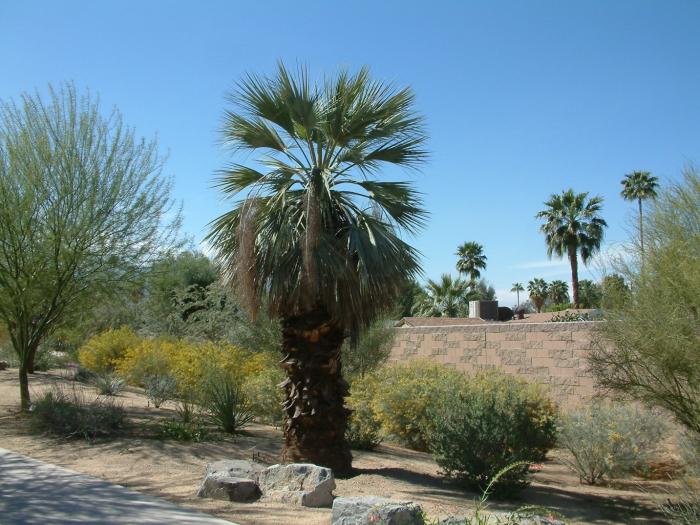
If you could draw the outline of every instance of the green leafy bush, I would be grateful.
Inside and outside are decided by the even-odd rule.
[[[126,383],[121,377],[111,373],[101,373],[94,376],[93,383],[94,385],[100,395],[111,396],[116,396],[123,391]]]
[[[159,424],[158,429],[158,437],[161,439],[170,439],[178,441],[197,442],[207,441],[211,437],[208,431],[197,418],[187,422],[181,420],[169,419]]]
[[[623,404],[598,402],[575,410],[563,418],[559,445],[571,453],[570,465],[579,475],[581,481],[590,484],[597,484],[607,479],[626,476],[642,468],[645,464],[657,451],[667,426],[658,414],[641,408]]]
[[[527,484],[528,467],[526,463],[543,461],[548,451],[554,446],[556,439],[556,409],[542,389],[501,373],[490,373],[473,376],[460,388],[454,388],[444,393],[439,404],[434,405],[431,415],[433,421],[430,431],[430,449],[437,463],[447,475],[468,486],[483,489],[488,486],[499,472],[515,463],[521,463],[503,472],[493,486],[494,490],[505,492],[521,488]]]
[[[383,438],[378,420],[372,405],[378,391],[378,378],[374,375],[367,375],[355,379],[351,385],[350,395],[346,400],[347,407],[352,411],[347,430],[346,437],[351,447],[360,450],[372,450],[380,444]]]
[[[404,364],[387,366],[378,371],[377,378],[382,386],[373,397],[372,408],[384,434],[398,440],[402,445],[417,450],[427,450],[429,430],[432,420],[429,413],[433,405],[439,403],[443,394],[458,387],[467,380],[462,373],[449,369],[442,365],[423,360],[414,360]]]
[[[91,439],[96,437],[111,436],[121,431],[125,424],[125,414],[123,408],[111,400],[104,398],[100,398],[89,401],[81,390],[73,390],[69,392],[59,388],[54,388],[44,394],[33,403],[31,414],[31,426],[34,431],[53,434],[67,438],[78,438]]]
[[[237,433],[254,419],[247,399],[242,390],[241,386],[236,379],[225,374],[213,373],[205,385],[201,401],[202,405],[213,423],[224,432],[232,434]]]
[[[558,303],[549,305],[543,308],[544,313],[545,312],[558,312],[567,310],[573,308],[573,304],[569,302],[565,303]]]
[[[164,403],[175,398],[177,394],[177,384],[174,377],[167,375],[151,375],[144,378],[144,388],[146,395],[150,402],[152,402],[155,407],[158,408]]]
[[[598,316],[587,312],[563,311],[562,313],[556,314],[551,317],[550,322],[575,322],[594,321],[598,319]]]

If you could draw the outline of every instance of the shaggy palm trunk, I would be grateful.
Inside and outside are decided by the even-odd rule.
[[[569,258],[571,267],[572,277],[573,303],[574,308],[579,308],[579,289],[578,270],[577,251],[575,247],[570,247],[568,251]]]
[[[285,444],[282,454],[283,462],[308,462],[332,468],[336,475],[347,475],[351,470],[351,452],[345,436],[349,410],[344,407],[344,399],[348,392],[348,384],[342,379],[340,351],[345,335],[342,327],[322,310],[316,309],[298,316],[285,318],[282,323],[284,357],[282,361],[287,377],[283,384],[286,394]]]

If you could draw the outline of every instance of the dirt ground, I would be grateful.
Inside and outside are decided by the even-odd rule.
[[[291,508],[271,503],[233,503],[195,498],[195,494],[208,462],[222,459],[257,459],[270,464],[276,463],[282,442],[280,430],[261,425],[251,425],[243,435],[205,443],[186,443],[142,437],[123,437],[92,442],[59,440],[55,438],[28,434],[24,420],[18,416],[19,396],[16,370],[0,371],[0,447],[67,468],[126,486],[135,490],[246,525],[287,523],[317,525],[330,523],[330,509]],[[517,501],[491,503],[490,510],[510,510],[525,504],[543,505],[561,514],[572,524],[657,524],[665,522],[655,510],[654,500],[661,499],[674,488],[670,482],[654,482],[637,479],[624,481],[613,487],[591,487],[579,484],[578,479],[557,457],[556,451]],[[383,445],[373,452],[354,451],[354,463],[357,473],[351,478],[337,480],[336,496],[375,495],[420,503],[431,518],[468,514],[477,495],[455,486],[441,477],[438,468],[429,455],[390,445]],[[157,409],[148,406],[146,398],[136,391],[129,391],[117,397],[133,419],[152,420],[174,414],[172,407]],[[62,378],[60,372],[34,374],[30,384],[34,396],[55,382],[71,388],[78,384]]]

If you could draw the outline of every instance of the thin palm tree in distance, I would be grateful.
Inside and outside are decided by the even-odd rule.
[[[624,199],[630,201],[638,201],[638,213],[640,244],[640,250],[643,257],[644,253],[643,216],[643,201],[657,198],[658,178],[645,171],[635,171],[626,175],[621,182],[623,188],[621,194]]]
[[[481,270],[486,270],[487,258],[483,252],[483,246],[475,241],[466,242],[459,246],[456,255],[459,257],[456,265],[457,270],[462,274],[468,275],[472,282],[477,280],[481,275]]]
[[[600,215],[603,199],[598,196],[588,198],[588,193],[576,193],[570,189],[558,194],[553,194],[545,204],[545,209],[539,212],[536,217],[545,220],[540,229],[544,233],[548,256],[568,257],[571,266],[573,298],[574,307],[578,308],[579,302],[578,255],[586,265],[591,257],[599,250],[607,224]]]
[[[519,293],[525,291],[525,289],[522,283],[516,282],[518,283],[513,283],[512,287],[510,291],[516,293],[517,299],[517,305],[516,309],[519,309],[520,303],[519,297]]]
[[[281,63],[273,76],[247,75],[230,95],[221,133],[223,143],[234,151],[257,153],[254,165],[230,164],[221,172],[217,187],[227,196],[239,196],[230,210],[213,221],[209,235],[227,279],[237,285],[242,301],[253,314],[263,301],[282,324],[282,366],[288,378],[282,385],[286,393],[283,462],[309,462],[330,467],[339,475],[351,471],[351,454],[345,436],[349,412],[343,404],[349,388],[342,376],[340,348],[345,338],[365,327],[391,306],[406,284],[421,274],[416,250],[401,239],[400,230],[416,233],[427,218],[419,196],[410,183],[381,180],[384,165],[415,169],[426,159],[424,122],[414,109],[414,96],[410,88],[398,89],[371,79],[366,67],[354,74],[344,71],[314,83],[304,67],[292,73]]]

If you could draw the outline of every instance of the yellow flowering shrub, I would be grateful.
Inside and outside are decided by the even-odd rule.
[[[173,340],[162,338],[156,339],[144,339],[137,345],[127,350],[116,366],[117,372],[128,380],[132,384],[142,385],[147,377],[152,376],[159,376],[172,375],[170,366],[171,356],[176,352],[176,348],[179,344],[178,340]]]
[[[417,450],[427,450],[427,439],[431,423],[430,412],[433,404],[438,402],[444,392],[460,387],[466,380],[465,376],[458,371],[447,368],[443,364],[432,363],[426,360],[413,360],[405,364],[389,365],[380,370],[377,377],[381,387],[373,398],[372,407],[384,433],[395,438],[403,445]]]
[[[284,418],[283,404],[285,395],[283,389],[279,386],[286,376],[273,357],[259,354],[255,357],[263,357],[263,368],[259,371],[249,374],[244,381],[243,390],[248,399],[251,412],[262,422],[276,426],[280,425]]]
[[[80,365],[87,369],[97,373],[107,373],[115,370],[128,351],[141,343],[142,339],[138,336],[128,327],[125,326],[120,328],[108,330],[90,339],[79,349],[78,358]]]
[[[256,375],[265,369],[267,365],[265,356],[249,352],[227,343],[200,342],[181,339],[156,338],[143,341],[138,345],[128,350],[117,366],[117,371],[133,383],[142,385],[146,377],[168,375],[174,377],[179,394],[191,398],[195,398],[208,378],[214,373],[221,374],[232,379],[237,383],[242,383],[250,376]]]
[[[375,412],[373,404],[379,390],[380,383],[376,374],[368,374],[362,377],[356,377],[350,385],[350,394],[346,400],[346,405],[351,411],[346,436],[351,447],[360,450],[372,450],[380,444],[383,438],[380,427],[380,423]]]

